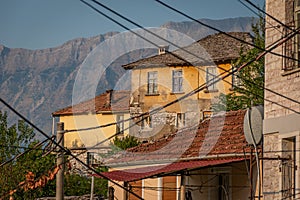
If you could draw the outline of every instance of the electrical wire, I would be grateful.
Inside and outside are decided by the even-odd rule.
[[[19,113],[11,107],[1,98],[2,99],[0,99],[2,103],[3,103],[12,110],[20,117],[23,118],[23,121],[24,119],[27,123],[31,124],[31,125],[45,136],[46,134],[44,133],[38,128],[28,120],[21,115],[19,114],[21,113]],[[58,144],[55,144],[59,147],[68,153],[69,153],[69,151],[62,147]],[[82,162],[80,163],[86,166],[87,165],[80,160],[79,159],[77,160],[76,157],[73,156],[73,159],[74,157],[77,161]],[[110,178],[105,178],[111,181],[112,182],[114,182],[109,179]],[[134,192],[133,195],[137,196]],[[104,178],[102,174],[99,176],[102,176]],[[115,184],[119,186],[119,185],[115,183]],[[69,154],[72,155],[74,154]],[[89,167],[88,165],[87,167]],[[125,189],[124,187],[123,189]]]
[[[77,129],[66,130],[66,132],[74,132],[91,130],[95,129],[102,128],[114,125],[121,122],[122,123],[127,122],[135,118],[143,117],[144,116],[152,114],[150,113],[152,112],[146,112],[142,114],[141,115],[126,119],[122,120],[118,122],[109,123],[104,125],[97,126],[85,128]],[[300,104],[300,102],[293,99],[285,96],[277,92],[275,92],[269,89],[262,86],[258,86],[261,88],[265,88],[268,91],[272,92],[284,98],[286,98],[296,103]],[[169,104],[160,108],[160,110],[171,105],[180,101],[178,99],[174,101],[169,103]],[[101,15],[103,13],[88,3],[81,0],[83,2],[87,5],[94,9],[94,10],[98,12],[98,10]],[[229,71],[224,69],[223,68],[224,72],[219,75],[221,75]],[[131,30],[123,25],[121,26],[125,28],[128,30]],[[156,113],[156,109],[155,109],[151,111],[153,112],[152,113]],[[208,84],[204,84],[200,87],[206,86]],[[294,110],[293,110],[294,112],[298,113],[300,113]],[[270,48],[274,49],[274,46]],[[252,82],[248,80],[247,80],[247,82]],[[289,108],[285,106],[285,108],[289,109]],[[291,34],[292,36],[295,34]],[[182,98],[186,98],[185,96]],[[277,40],[279,41],[283,40],[281,39],[282,40]],[[106,16],[108,16],[107,15],[103,15]],[[269,49],[268,52],[270,52]],[[110,18],[108,15],[109,18],[110,20]],[[240,67],[239,69],[241,69]],[[277,102],[276,104],[278,104]]]
[[[243,2],[241,1],[243,0],[238,0],[238,2],[239,2],[245,7],[260,18],[260,19],[264,19],[263,18],[259,13],[255,11]],[[280,30],[280,26],[273,26],[273,24],[272,24],[268,21],[265,22],[271,26],[269,27],[275,28],[279,33],[283,34],[283,31]],[[267,29],[266,27],[265,29]]]
[[[49,139],[48,137],[47,139],[43,141],[38,143],[31,148],[27,148],[27,150],[21,153],[6,161],[0,164],[0,167],[2,167],[7,164],[26,154],[33,150],[37,150],[38,146],[39,147],[49,140],[52,140],[52,138]]]
[[[171,44],[177,48],[186,52],[196,57],[197,58],[202,59],[204,58],[201,58],[197,55],[173,43],[158,35],[147,29],[130,19],[99,2],[95,0],[90,0],[97,4],[109,11],[120,17],[125,20],[140,28],[154,36]],[[192,18],[195,22],[195,20],[203,25],[227,36],[239,41],[240,42],[254,47],[260,50],[267,50],[241,39],[237,37],[231,35],[214,27],[211,26]],[[98,9],[94,7],[86,2],[82,0],[80,1],[84,2],[84,3],[89,6],[99,13],[115,23],[116,23],[126,30],[127,30],[144,39],[144,37],[136,33],[129,28],[121,24],[115,20],[105,14]],[[270,89],[266,88],[263,86],[258,86],[262,89],[266,89],[268,91],[294,102],[300,104],[300,102],[281,94]],[[268,48],[280,41],[280,38],[273,43],[266,48]],[[228,73],[229,71],[219,66],[216,66],[220,69]],[[159,47],[160,46],[154,43],[155,46]],[[162,1],[156,0],[160,3]],[[272,51],[268,52],[272,54]],[[247,80],[247,82],[252,82],[248,80]],[[289,27],[283,24],[285,26],[289,28]],[[201,70],[203,69],[199,68],[197,68]],[[171,52],[166,52],[169,53],[173,53]],[[280,55],[281,57],[284,55]],[[146,41],[148,41],[147,38]]]
[[[125,29],[132,32],[140,37],[141,37],[147,41],[149,41],[142,36],[132,31],[132,30],[125,26],[121,24],[117,21],[105,14],[90,4],[82,0],[80,1],[82,2],[100,14],[104,16],[115,23],[116,23]],[[114,13],[128,21],[141,28],[142,28],[148,32],[160,38],[160,39],[166,39],[162,38],[156,34],[148,30],[136,23],[113,10],[102,4],[94,0],[91,1],[96,2],[98,3],[96,4],[103,6],[110,11]],[[114,123],[109,123],[104,125],[87,128],[83,129],[79,129],[67,130],[65,131],[70,132],[83,131],[90,130],[98,128],[103,128],[109,126],[115,125],[118,123],[116,122]],[[132,120],[132,118],[128,118],[130,119],[121,120],[120,122],[126,122]],[[221,69],[224,70],[224,73],[229,71],[225,69]],[[272,91],[273,90],[267,89],[268,91]],[[282,95],[280,96],[284,97],[286,96]],[[153,44],[157,46],[159,45],[155,44]],[[148,113],[147,113],[144,115],[148,115]],[[291,98],[286,97],[289,99],[291,99]],[[143,116],[139,116],[137,117],[141,117]],[[276,94],[280,95],[279,93]],[[292,99],[294,102],[295,100]],[[299,103],[300,105],[300,102],[296,102]],[[187,53],[192,53],[190,52],[189,52]]]
[[[232,72],[224,75],[225,76],[220,77],[211,81],[210,82],[210,83],[203,84],[197,88],[191,91],[180,98],[177,99],[176,102],[180,101],[185,98],[187,98],[187,97],[197,93],[206,88],[205,86],[210,87],[209,86],[218,82],[225,79],[227,77],[241,69],[249,65],[253,62],[262,57],[269,52],[267,50],[257,55],[257,57],[245,63],[237,69],[232,70]],[[166,104],[162,107],[160,107],[149,112],[149,111],[142,114],[139,116],[143,116],[147,114],[152,114],[161,110],[165,106],[167,106],[171,103],[167,103],[169,104]],[[297,33],[300,31],[298,29],[297,32],[296,32],[292,34],[288,37],[282,39],[282,40],[278,45],[279,45],[286,41],[292,37]],[[278,48],[277,47],[277,45],[270,47],[270,49]],[[110,138],[117,136],[120,132],[111,136]],[[98,143],[93,147],[103,143],[103,141]]]
[[[282,22],[273,16],[269,14],[253,3],[249,0],[243,0],[246,2],[251,5],[251,6],[255,8],[259,11],[263,13],[278,23],[284,27],[290,30],[295,32],[295,29],[293,29]]]
[[[69,150],[59,144],[55,141],[53,141],[54,145],[64,151],[67,155],[69,155],[76,160],[81,164],[87,168],[92,171],[96,174],[105,179],[110,181],[111,182],[116,184],[116,185],[130,193],[139,199],[143,199],[140,196],[130,191],[126,188],[118,183],[112,180],[106,176],[101,173],[98,172],[94,169],[85,163],[76,156]],[[4,100],[0,97],[0,101],[8,108],[12,111],[19,117],[39,132],[48,139],[50,140],[52,138],[49,136],[34,124],[20,113]]]
[[[124,16],[101,3],[95,0],[90,0],[93,2],[99,5],[129,22],[144,30],[153,35],[159,38],[170,43],[171,42],[167,40],[156,34],[152,32],[140,25],[136,23]],[[82,0],[80,1],[82,2],[100,14],[117,24],[123,28],[127,30],[144,39],[144,37],[132,31],[132,30],[125,26],[121,24],[117,21],[102,12],[101,11],[90,4]],[[281,94],[271,90],[262,86],[258,86],[261,88],[265,88],[268,91],[276,94],[282,96],[280,97],[286,98],[289,100],[291,100],[299,104],[300,104],[300,102],[285,96]],[[81,129],[84,130],[89,130],[97,128],[102,128],[113,125],[115,125],[118,123],[108,123],[110,124],[100,126],[92,127],[91,129],[87,128],[88,129]],[[203,59],[198,56],[193,54],[193,53],[188,51],[183,48],[180,47],[175,44],[171,43],[173,45],[182,50],[184,50],[190,54],[197,57],[198,58]],[[228,73],[229,71],[218,66],[218,68],[222,69],[224,72],[222,73]],[[269,46],[270,47],[281,41],[281,39],[278,40]],[[127,119],[119,122],[126,122],[132,119]],[[77,130],[66,130],[69,132],[74,132]],[[226,35],[230,35],[225,32],[219,30],[219,32],[224,33],[226,33]],[[159,46],[158,45],[154,43],[155,46]],[[269,53],[272,53],[270,50]],[[250,82],[249,80],[246,81]],[[147,38],[146,41],[148,41]],[[241,42],[243,41],[242,39]],[[166,52],[169,53],[171,52]]]
[[[144,115],[148,114],[150,113],[146,113]],[[114,126],[116,123],[113,123]],[[273,46],[273,48],[275,47],[277,46]],[[247,66],[247,65],[248,64],[244,65]],[[85,3],[87,4],[86,1]],[[242,68],[241,66],[240,69]],[[78,131],[77,129],[76,131]],[[97,9],[96,8],[96,10],[97,10]],[[213,84],[214,84],[214,83],[213,82]],[[75,130],[74,129],[74,131],[75,131]]]
[[[223,34],[238,41],[242,42],[258,49],[262,51],[266,50],[256,45],[246,41],[244,41],[223,31],[217,28],[210,25],[204,23],[196,19],[181,11],[165,3],[160,0],[153,0],[160,4],[169,9],[172,10],[177,13],[191,20],[200,24],[201,25],[206,27]],[[282,57],[290,59],[296,61],[298,61],[298,59],[293,58],[283,55],[274,52],[270,52],[271,54]],[[94,1],[96,0],[92,0]]]

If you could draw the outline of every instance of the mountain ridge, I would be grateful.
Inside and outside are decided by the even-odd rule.
[[[71,105],[73,86],[76,74],[81,64],[92,50],[98,45],[106,39],[118,33],[119,32],[110,32],[87,38],[77,38],[67,41],[60,46],[35,50],[20,48],[10,48],[0,44],[0,82],[1,96],[24,115],[46,132],[50,132],[52,124],[51,119],[51,113],[61,108]],[[97,90],[97,94],[105,91],[105,89],[111,89],[125,71],[121,65],[153,54],[155,51],[143,51],[141,50],[124,56],[115,62],[100,81],[101,88]],[[234,18],[218,20],[204,19],[199,19],[202,21],[220,29],[225,32],[236,31],[251,31],[252,17],[242,17],[240,18]],[[186,34],[196,40],[200,39],[215,32],[194,22],[184,21],[186,22],[167,22],[160,27],[176,30]]]

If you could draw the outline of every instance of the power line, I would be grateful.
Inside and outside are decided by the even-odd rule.
[[[155,1],[167,8],[174,11],[175,12],[180,14],[187,18],[200,24],[206,27],[218,32],[224,34],[229,37],[244,43],[256,48],[263,51],[266,50],[256,45],[242,40],[223,31],[217,28],[210,25],[204,23],[194,18],[179,10],[159,0],[153,0]],[[270,52],[271,54],[282,57],[290,59],[295,61],[299,61],[297,59],[293,58],[283,55],[279,54],[275,52]],[[94,1],[96,0],[92,0]]]
[[[43,141],[38,143],[31,148],[26,148],[27,150],[23,152],[8,160],[0,164],[0,168],[1,167],[9,163],[22,156],[28,153],[33,150],[37,150],[38,146],[39,147],[49,140],[51,140],[54,138],[47,138],[47,139]],[[21,148],[19,147],[14,147],[17,148]],[[5,145],[0,145],[3,146]],[[25,147],[20,147],[23,148]]]
[[[69,155],[75,159],[80,163],[101,177],[115,184],[121,188],[125,190],[133,195],[139,199],[143,199],[141,197],[134,193],[130,191],[126,188],[118,183],[112,180],[106,176],[101,173],[98,172],[94,169],[82,161],[73,154],[72,155],[71,151],[65,148],[59,144],[55,141],[53,141],[54,144],[61,149],[68,155]],[[0,101],[8,108],[12,111],[19,117],[35,129],[39,132],[49,140],[51,140],[51,137],[49,136],[34,124],[25,117],[4,100],[0,97]]]
[[[193,90],[181,97],[177,99],[176,100],[162,106],[151,111],[145,112],[138,116],[136,116],[137,118],[140,117],[153,114],[172,104],[174,104],[174,102],[178,102],[185,98],[186,98],[199,92],[207,87],[220,81],[225,79],[227,77],[241,69],[249,65],[253,62],[262,57],[270,51],[265,50],[265,51],[261,53],[255,58],[245,63],[237,69],[237,68],[233,70],[229,73],[210,82],[203,84],[197,88]],[[292,37],[297,33],[298,33],[300,29],[296,31],[298,32],[292,33],[289,37],[283,38],[281,42],[269,48],[272,49],[277,48],[277,45],[279,45],[288,40]],[[110,139],[116,136],[122,132],[116,132],[118,133],[114,134],[108,138]],[[103,143],[106,141],[107,141],[107,139],[100,142],[93,146],[94,147]],[[100,128],[103,126],[98,126],[96,127],[88,128],[89,130],[93,129]],[[133,118],[129,118],[125,120],[124,120],[125,122]],[[78,131],[86,130],[88,129],[78,129]],[[129,128],[129,127],[125,129],[124,130],[130,129]],[[83,152],[79,154],[79,155],[83,154]],[[77,130],[73,130],[71,131],[75,131]]]
[[[238,0],[241,4],[249,10],[256,15],[261,19],[263,19],[263,17],[259,13],[255,11],[243,2],[241,1],[243,0]],[[282,32],[279,28],[281,27],[279,26],[274,26],[268,21],[265,22],[267,23],[271,26],[270,27],[274,28],[279,32],[282,34],[283,34],[283,30]]]
[[[273,16],[269,14],[260,8],[252,2],[249,0],[243,0],[245,1],[253,7],[255,8],[269,17],[281,25],[290,30],[295,31],[295,30],[285,24]]]
[[[46,137],[49,139],[47,135],[32,123],[28,120],[15,110],[1,98],[0,101],[5,104],[8,108],[12,110],[20,117],[25,121],[31,125],[33,127],[40,132]],[[66,152],[70,154],[74,159],[78,160],[82,164],[88,167],[90,167],[85,164],[85,163],[80,160],[66,149],[55,142],[53,143],[57,144],[55,145],[62,149]],[[107,179],[111,181],[112,182],[114,182],[109,179],[110,178],[105,177],[102,173],[101,175],[96,172],[96,173],[102,177]],[[115,183],[117,185],[120,187],[123,187],[119,185]],[[198,91],[196,91],[192,94],[194,94]],[[228,76],[224,76],[223,78],[227,77]],[[218,81],[222,80],[223,79],[219,79]],[[200,90],[199,90],[200,92],[203,88]],[[132,194],[136,196],[134,193]],[[122,188],[125,189],[126,191],[126,188]],[[214,84],[214,82],[211,83]],[[149,114],[151,113],[150,111]]]
[[[108,7],[101,3],[95,0],[90,0],[101,6],[125,20],[155,36],[167,42],[168,42],[178,48],[198,58],[203,59],[189,51],[188,51],[184,48],[177,46],[179,45],[174,44],[158,35],[140,25],[126,17]],[[205,24],[201,22],[202,24],[203,25],[208,26],[214,30],[216,30],[221,33],[226,35],[227,36],[237,40],[241,42],[241,43],[245,43],[254,47],[260,50],[266,51],[265,50],[267,49],[262,49],[262,48],[240,39],[216,28]],[[258,86],[261,88],[280,96],[296,103],[300,104],[300,102],[288,97],[281,94],[265,87],[261,86]],[[92,6],[95,10],[104,16],[107,17],[105,14]],[[267,47],[270,47],[280,41],[282,39],[279,39],[269,46]],[[217,67],[225,72],[229,72],[229,71],[219,66]],[[132,30],[123,25],[122,26],[123,28],[130,31]],[[111,19],[111,17],[107,16],[110,17],[107,19],[114,20],[112,21],[116,23],[119,24],[121,23],[115,22],[116,20]],[[144,39],[142,35],[137,34],[137,36],[138,36]],[[86,5],[91,6],[91,5],[85,2]],[[155,46],[160,46],[156,44],[155,44]],[[269,53],[272,53],[272,51],[269,51]],[[250,82],[249,80],[246,81]],[[159,0],[157,1],[161,2]],[[198,68],[198,69],[202,70],[199,68]],[[170,53],[172,52],[167,52]]]
[[[138,34],[127,27],[123,25],[111,17],[102,12],[98,9],[96,8],[92,5],[88,3],[83,0],[79,0],[100,14],[117,24],[123,28],[146,40],[146,41],[150,41],[149,40]],[[101,3],[98,2],[94,0],[90,0],[92,1],[117,15],[135,25],[141,28],[151,34],[155,36],[168,42],[171,42],[154,33],[148,30],[124,16],[109,8]],[[86,128],[78,129],[66,130],[66,132],[70,132],[83,131],[91,130],[99,128],[102,128],[110,126],[115,125],[118,123],[116,122],[112,123],[109,123],[104,125]],[[300,102],[273,91],[269,89],[262,86],[258,87],[263,88],[269,91],[281,96],[282,97],[300,104]],[[151,113],[147,112],[136,117],[140,117],[151,114]],[[229,71],[218,66],[218,68],[222,69],[224,72],[219,75],[221,75]],[[134,118],[129,118],[118,122],[126,122],[131,120]],[[282,40],[281,38],[274,43],[270,46],[270,47],[275,44]],[[171,105],[178,102],[176,100],[170,104]],[[269,50],[263,50],[271,53],[273,53]],[[178,47],[176,44],[172,44],[177,47]],[[218,32],[224,33],[226,33],[222,31]],[[155,46],[159,46],[158,45],[154,43]],[[187,51],[189,53],[193,55],[191,52]],[[153,44],[152,40],[150,42]],[[195,56],[199,58],[196,54]],[[179,47],[179,48],[184,49],[180,47]],[[227,32],[226,35],[228,35]],[[248,82],[250,82],[249,79]],[[252,84],[254,84],[253,81]]]

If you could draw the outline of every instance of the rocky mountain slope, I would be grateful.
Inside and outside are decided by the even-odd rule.
[[[46,132],[50,134],[52,124],[51,119],[51,113],[66,106],[71,105],[73,85],[75,77],[80,65],[85,59],[88,54],[99,44],[116,33],[115,31],[90,38],[80,38],[68,41],[59,47],[39,50],[18,49],[18,48],[13,49],[0,45],[0,81],[1,97],[7,101],[19,111]],[[113,88],[114,84],[123,72],[121,65],[141,58],[140,52],[134,52],[130,54],[123,56],[115,62],[98,84],[102,86],[96,91],[99,93],[103,92],[107,89]],[[202,19],[203,22],[227,32],[232,31],[251,31],[252,18],[245,17],[243,18],[236,18],[220,20],[216,20]],[[169,22],[161,26],[163,27],[176,30],[184,33],[197,40],[215,32],[194,22]],[[143,52],[143,57],[152,54],[154,50]]]

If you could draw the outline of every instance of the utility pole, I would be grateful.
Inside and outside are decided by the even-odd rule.
[[[59,170],[57,174],[56,175],[56,200],[63,200],[64,198],[64,151],[58,147],[57,146],[58,151],[57,158],[57,167],[59,167]],[[57,125],[57,142],[59,145],[63,147],[64,145],[64,123],[62,122],[58,122]]]
[[[94,176],[92,176],[91,183],[91,191],[90,200],[93,200],[94,196]]]

